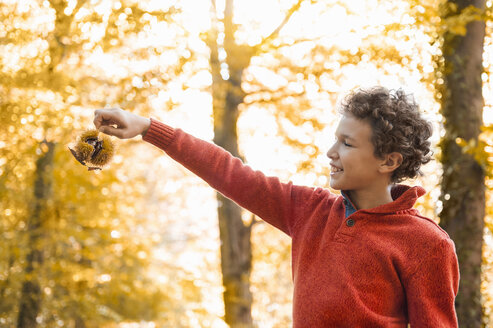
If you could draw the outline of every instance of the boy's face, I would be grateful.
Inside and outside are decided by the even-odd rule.
[[[370,190],[377,185],[388,184],[390,179],[389,174],[382,172],[382,166],[385,162],[385,159],[380,159],[374,156],[374,147],[371,141],[372,133],[371,125],[365,121],[357,119],[350,115],[344,115],[340,121],[335,134],[336,140],[334,144],[326,154],[331,160],[330,186],[334,189],[338,190],[355,191],[367,189]]]

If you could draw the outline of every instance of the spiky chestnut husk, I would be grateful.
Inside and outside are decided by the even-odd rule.
[[[75,146],[75,151],[69,148],[73,155],[80,163],[89,167],[88,169],[91,170],[99,169],[110,161],[114,153],[114,147],[110,137],[103,135],[99,137],[99,131],[95,130],[87,130],[80,135]],[[91,167],[86,164],[91,164],[97,167]]]
[[[79,159],[83,161],[87,161],[90,157],[94,150],[93,146],[88,144],[80,139],[77,143],[75,147],[75,150],[77,154]]]
[[[95,138],[97,139],[99,135],[99,131],[94,129],[90,130],[88,130],[84,132],[80,135],[79,140],[85,142],[90,138]]]
[[[114,153],[114,148],[113,143],[112,143],[110,138],[104,135],[98,139],[101,143],[102,148],[98,154],[94,158],[90,158],[89,161],[91,163],[98,166],[102,166],[108,163],[111,159]]]
[[[94,143],[89,144],[87,139],[93,139],[98,140],[98,136],[99,132],[96,130],[87,130],[82,133],[79,137],[76,144],[75,149],[79,159],[85,162],[89,161],[91,156],[95,150],[94,145],[95,147]]]

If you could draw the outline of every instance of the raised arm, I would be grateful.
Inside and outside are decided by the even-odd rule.
[[[125,111],[117,109],[96,111],[94,121],[97,128],[102,132],[122,138],[129,138],[142,134],[144,140],[158,147],[164,151],[172,158],[208,183],[212,187],[241,206],[290,235],[296,220],[302,212],[304,206],[313,193],[315,188],[296,186],[291,183],[283,183],[276,177],[267,177],[262,172],[254,170],[222,148],[214,144],[192,136],[179,129],[175,129],[158,121],[145,119]]]

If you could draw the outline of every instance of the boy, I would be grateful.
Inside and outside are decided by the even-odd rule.
[[[419,172],[420,166],[428,162],[431,156],[429,138],[432,132],[430,124],[420,117],[417,104],[401,91],[391,92],[381,86],[367,90],[357,90],[346,97],[342,104],[342,117],[336,132],[336,141],[326,154],[331,160],[330,187],[342,191],[340,196],[322,188],[313,188],[280,182],[277,177],[267,177],[259,171],[254,171],[222,148],[152,119],[147,119],[119,109],[96,110],[94,124],[102,132],[122,138],[131,138],[141,133],[144,140],[158,147],[224,195],[289,235],[292,239],[292,262],[294,287],[293,314],[293,327],[407,327],[408,323],[413,327],[458,327],[454,301],[458,291],[459,273],[454,243],[445,232],[433,221],[420,215],[413,207],[416,200],[425,193],[423,188],[395,184],[407,178],[414,178]]]

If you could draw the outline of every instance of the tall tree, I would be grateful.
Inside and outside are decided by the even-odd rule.
[[[482,319],[481,288],[481,274],[485,205],[485,169],[474,155],[464,150],[465,145],[478,145],[481,131],[484,102],[482,93],[483,51],[485,32],[485,22],[482,17],[486,4],[486,0],[449,0],[444,4],[442,17],[444,21],[454,20],[454,26],[445,30],[443,35],[441,71],[444,83],[440,88],[441,109],[444,119],[445,135],[441,142],[441,162],[443,166],[443,175],[441,184],[443,208],[440,215],[440,224],[449,234],[455,242],[459,261],[461,278],[459,293],[456,300],[456,306],[460,327],[481,327]]]
[[[298,10],[303,0],[299,0],[289,9],[283,22],[268,36],[260,44],[253,46],[239,43],[236,39],[237,24],[234,23],[234,0],[226,0],[222,20],[217,19],[217,10],[215,0],[212,0],[212,12],[213,28],[207,40],[210,51],[210,67],[213,81],[212,85],[214,128],[214,142],[236,156],[241,158],[238,149],[237,122],[239,115],[239,107],[244,101],[246,93],[242,88],[243,74],[248,67],[253,56],[259,53],[261,46],[275,38],[294,12]],[[241,209],[233,202],[217,193],[218,214],[221,244],[221,265],[224,289],[225,321],[232,327],[249,327],[253,326],[251,313],[252,297],[250,289],[250,277],[252,264],[251,231],[255,218],[249,223],[243,222]],[[227,54],[225,60],[220,60],[219,51],[223,51]],[[220,31],[224,34],[223,42],[218,41]],[[224,74],[224,63],[228,73]]]

